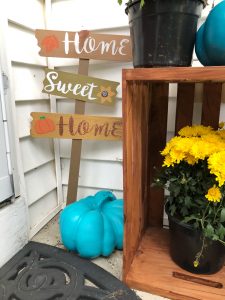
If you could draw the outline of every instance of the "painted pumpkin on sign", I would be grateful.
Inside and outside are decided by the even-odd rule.
[[[50,119],[44,116],[40,116],[39,120],[36,121],[35,125],[35,129],[36,133],[41,134],[45,134],[51,132],[55,130],[55,126],[54,122]]]
[[[93,196],[89,196],[67,206],[60,214],[60,231],[63,244],[69,250],[77,252],[81,257],[90,258],[98,257],[99,255],[108,256],[113,252],[115,248],[119,249],[123,249],[123,221],[124,223],[123,214],[123,199],[118,199],[109,191],[100,191]]]

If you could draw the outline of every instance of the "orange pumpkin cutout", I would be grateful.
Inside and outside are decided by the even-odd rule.
[[[44,46],[46,50],[46,52],[50,52],[57,48],[59,48],[59,42],[57,38],[56,39],[55,35],[50,35],[48,36],[47,36],[43,39],[42,44],[42,46]]]
[[[46,134],[55,130],[55,126],[54,122],[50,119],[45,117],[46,116],[41,116],[38,118],[40,119],[35,122],[35,129],[36,133],[41,134]]]

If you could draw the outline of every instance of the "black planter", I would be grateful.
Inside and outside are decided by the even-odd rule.
[[[144,6],[140,9],[140,0],[133,0],[132,2],[127,4],[126,12],[129,17],[130,33],[131,35],[133,55],[133,63],[134,67],[173,66],[190,66],[191,64],[197,26],[197,22],[203,8],[203,0],[145,0]]]
[[[169,221],[170,235],[170,254],[173,261],[182,268],[190,272],[197,274],[212,274],[217,272],[224,266],[225,262],[225,247],[220,242],[205,238],[205,247],[201,256],[198,267],[194,267],[193,263],[196,255],[202,247],[203,239],[201,231],[195,229],[189,224],[182,223],[177,219],[173,217],[168,214]]]

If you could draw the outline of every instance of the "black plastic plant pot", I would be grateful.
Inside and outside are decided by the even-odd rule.
[[[174,66],[190,66],[191,64],[198,19],[200,15],[204,5],[202,0],[145,0],[144,6],[140,9],[140,0],[135,0],[128,2],[126,12],[129,17],[130,32],[132,41],[133,61],[134,67],[151,67]]]
[[[199,274],[213,274],[217,272],[224,266],[225,260],[225,246],[219,242],[206,238],[205,241],[205,246],[199,261],[199,264],[196,268],[193,263],[194,263],[196,255],[201,250],[203,243],[203,237],[201,231],[195,229],[189,224],[182,223],[177,219],[173,217],[168,214],[169,221],[170,235],[170,254],[172,259],[177,265],[186,270],[192,273]]]

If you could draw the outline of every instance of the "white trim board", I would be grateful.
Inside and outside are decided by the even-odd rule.
[[[27,214],[26,209],[27,211],[25,200],[24,198],[20,197],[14,203],[9,205],[5,207],[0,210],[0,238],[1,236],[0,243],[0,268],[13,256],[28,242],[28,233]]]

